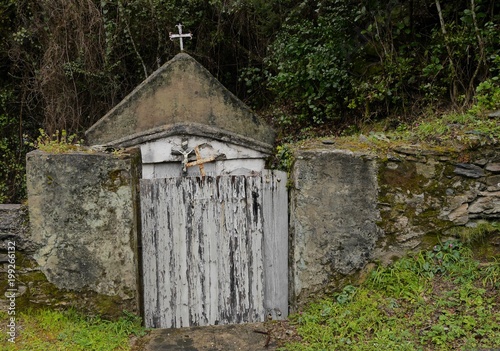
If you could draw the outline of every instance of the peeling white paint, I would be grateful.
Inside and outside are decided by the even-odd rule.
[[[146,326],[165,328],[264,321],[271,310],[274,318],[285,318],[288,311],[287,257],[288,253],[286,175],[281,171],[277,176],[266,170],[264,176],[242,176],[192,177],[141,180],[142,231],[145,320]]]

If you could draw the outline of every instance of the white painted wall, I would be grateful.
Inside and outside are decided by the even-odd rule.
[[[194,136],[174,136],[146,143],[141,145],[141,149],[143,168],[143,179],[179,177],[183,175],[183,156],[174,153],[181,150],[183,140],[187,140],[188,150],[193,149],[198,146],[201,158],[215,157],[216,160],[210,162],[204,163],[205,174],[208,176],[227,175],[250,175],[263,172],[265,165],[265,159],[268,155],[264,153],[233,144],[205,138]],[[187,176],[200,176],[200,170],[198,166],[187,167]],[[188,158],[189,162],[196,160],[196,156],[193,151]]]

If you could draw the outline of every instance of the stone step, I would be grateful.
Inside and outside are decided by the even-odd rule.
[[[268,340],[268,335],[266,334],[266,325],[263,323],[254,323],[250,324],[228,325],[200,327],[194,327],[174,329],[155,329],[151,331],[149,335],[142,339],[140,343],[142,346],[137,345],[132,349],[135,351],[235,351],[271,351],[276,350],[276,343],[272,340]]]

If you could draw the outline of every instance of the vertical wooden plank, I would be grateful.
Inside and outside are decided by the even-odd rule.
[[[219,282],[218,260],[218,250],[220,243],[220,236],[218,230],[220,223],[220,218],[219,211],[220,207],[218,199],[217,181],[215,177],[207,177],[206,208],[203,218],[203,237],[205,249],[204,268],[204,279],[203,284],[205,295],[204,302],[205,306],[206,324],[213,325],[218,322],[218,316],[219,306],[218,301],[219,291],[218,280]]]
[[[171,234],[172,228],[171,213],[172,189],[166,178],[153,180],[158,193],[155,205],[156,218],[157,224],[156,224],[158,235],[157,242],[156,259],[158,270],[157,275],[157,290],[158,300],[157,304],[159,321],[158,327],[162,327],[171,323],[175,315],[173,304],[175,293],[174,284],[171,280],[171,269],[166,269],[166,267],[175,267],[175,258],[173,257],[174,245],[173,239]]]
[[[187,231],[188,255],[187,254],[188,266],[187,273],[189,292],[189,303],[190,325],[208,325],[207,312],[208,307],[205,280],[206,280],[207,246],[212,239],[210,239],[210,230],[206,227],[209,222],[205,220],[208,207],[208,203],[211,201],[210,196],[211,178],[207,177],[205,178],[192,178],[186,181],[190,182],[190,190],[192,193],[190,204],[186,203],[188,216],[188,224],[190,223],[191,229]]]
[[[248,184],[246,198],[247,204],[247,214],[248,228],[247,239],[250,249],[248,260],[249,282],[250,289],[248,294],[250,301],[250,314],[248,320],[250,322],[256,322],[263,321],[265,317],[264,302],[264,289],[263,242],[264,238],[263,217],[263,206],[262,202],[263,198],[262,193],[263,190],[260,176],[247,177]]]
[[[172,178],[168,180],[172,186],[175,181],[177,189],[172,189],[171,196],[174,200],[172,204],[173,222],[173,229],[171,235],[173,235],[174,247],[173,253],[175,260],[174,275],[172,281],[176,283],[175,290],[176,294],[175,303],[175,327],[185,327],[189,326],[189,289],[187,275],[187,237],[190,233],[191,229],[191,219],[188,215],[188,210],[191,210],[192,190],[190,178]]]
[[[154,203],[154,199],[157,195],[151,182],[146,180],[140,180],[141,202],[142,239],[143,261],[143,273],[144,295],[144,317],[146,326],[153,327],[157,327],[158,312],[157,305],[157,283],[156,275],[158,271],[158,267],[156,261],[157,235],[157,231],[155,227],[156,222],[155,218],[156,216]]]
[[[231,177],[217,177],[218,202],[220,206],[216,215],[220,217],[218,232],[220,238],[218,248],[218,269],[219,273],[218,288],[219,293],[218,300],[218,310],[217,314],[218,324],[227,324],[230,322],[229,318],[231,314],[230,306],[231,294],[231,280],[235,278],[232,276],[231,267],[232,257],[230,256],[232,244],[231,229],[233,225],[231,218],[231,195],[232,193],[230,183]]]
[[[265,292],[264,307],[272,319],[280,319],[285,318],[288,314],[288,195],[286,187],[287,179],[285,172],[277,171],[264,171],[262,176],[263,188],[264,228],[264,278]]]
[[[203,214],[204,208],[203,179],[191,178],[190,185],[192,194],[191,203],[187,208],[188,217],[187,220],[189,226],[186,237],[187,247],[187,274],[188,294],[189,326],[203,325],[203,296],[201,286],[201,280],[203,273],[203,256],[202,252],[203,246],[199,239],[199,231],[203,232],[204,230],[200,225],[200,218]]]
[[[233,323],[240,323],[248,321],[248,313],[250,308],[249,303],[249,276],[248,267],[249,249],[247,239],[248,234],[247,221],[247,205],[246,198],[247,182],[245,176],[233,176],[233,187],[236,193],[233,199],[233,213],[235,228],[233,233],[234,241],[234,278],[235,290],[234,294],[233,307],[234,312]]]

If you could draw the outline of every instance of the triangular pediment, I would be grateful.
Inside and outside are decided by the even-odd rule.
[[[274,142],[274,134],[271,128],[240,100],[230,92],[201,65],[189,55],[182,53],[177,55],[150,76],[108,113],[91,127],[86,133],[89,145],[131,146],[169,135],[202,135],[222,140],[227,140],[268,151]]]

